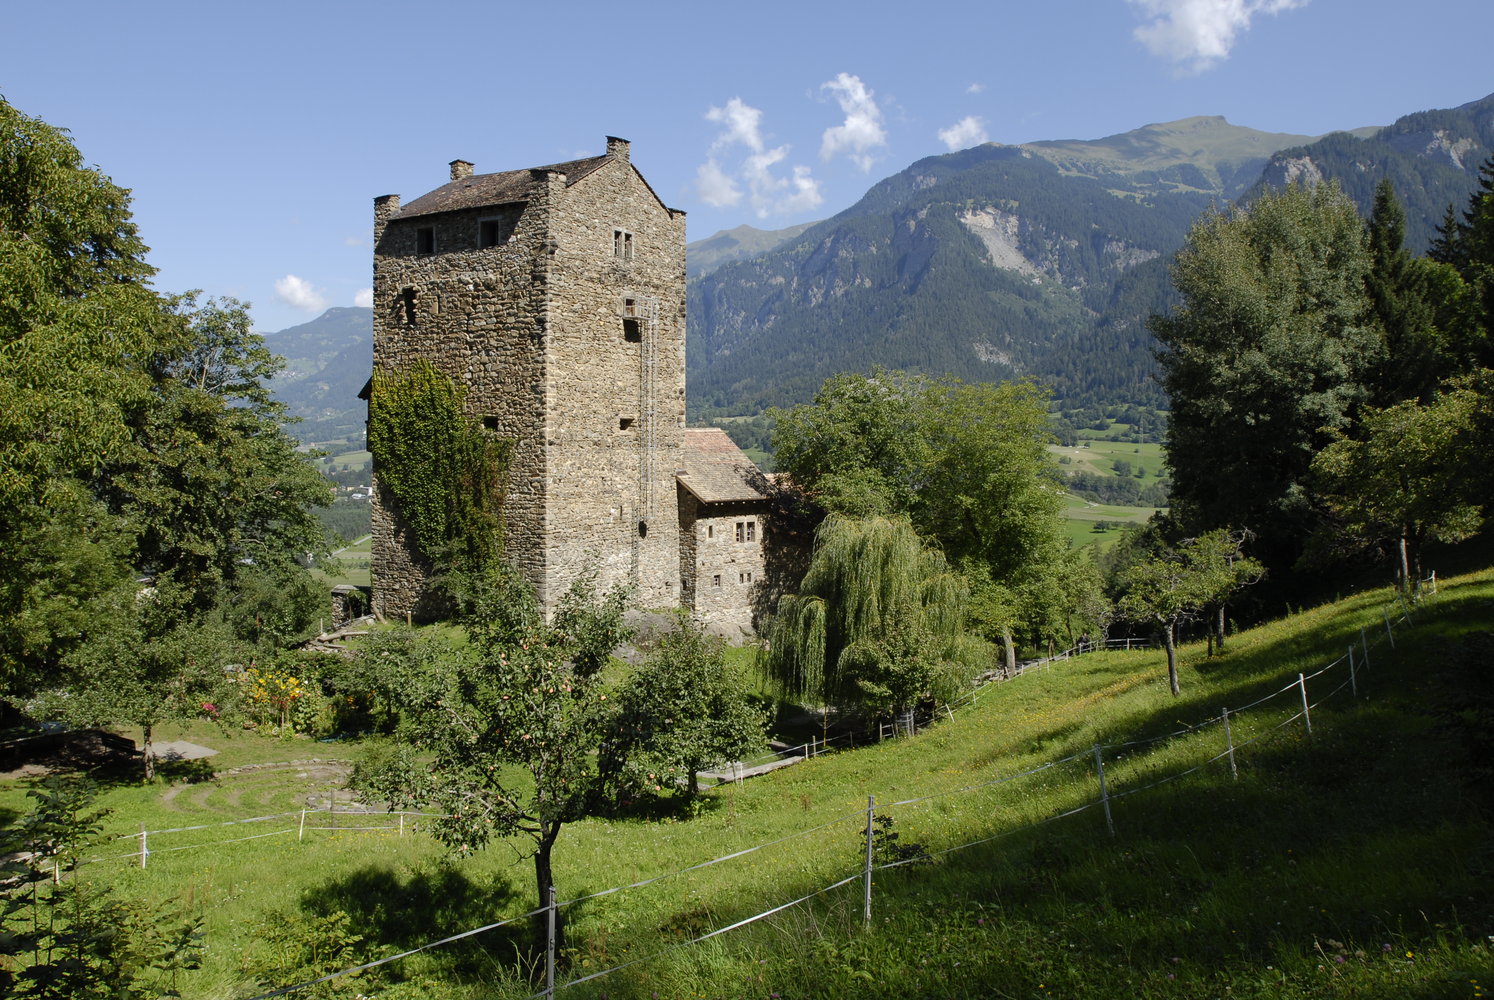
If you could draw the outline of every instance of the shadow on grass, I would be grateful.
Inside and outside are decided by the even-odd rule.
[[[527,910],[530,901],[500,874],[475,878],[444,859],[401,871],[370,865],[305,891],[299,903],[303,916],[316,922],[347,913],[361,938],[360,961],[369,961],[379,956],[414,948],[501,920],[504,914]],[[533,951],[530,922],[521,920],[423,953],[423,962],[440,970],[438,975],[464,979],[480,979],[496,966],[524,962]],[[390,980],[404,978],[398,962],[384,970]]]
[[[156,776],[169,784],[197,784],[214,780],[214,769],[207,759],[158,758],[156,762]]]

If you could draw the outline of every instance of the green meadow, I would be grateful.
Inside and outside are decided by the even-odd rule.
[[[1480,997],[1490,979],[1494,924],[1487,657],[1494,652],[1494,570],[1449,580],[1408,618],[1390,591],[1367,592],[1238,634],[1211,660],[1197,644],[1182,647],[1182,697],[1168,696],[1161,652],[1090,654],[989,687],[918,735],[819,757],[709,793],[693,815],[667,800],[647,813],[568,825],[555,851],[567,935],[559,982],[625,966],[562,991],[572,997],[1271,997]],[[418,819],[352,815],[342,780],[359,744],[272,740],[198,724],[179,736],[220,750],[209,771],[187,765],[153,785],[114,784],[100,857],[138,851],[140,829],[208,828],[149,835],[149,866],[118,856],[81,869],[132,899],[201,916],[207,945],[203,966],[180,981],[186,997],[242,999],[515,916],[515,922],[292,996],[523,997],[534,992],[538,955],[524,915],[536,902],[522,840],[453,859],[418,830]],[[864,923],[861,872],[868,796],[918,862],[875,871],[870,925]],[[693,939],[801,898],[804,902],[697,944]],[[1101,806],[1094,746],[1101,744],[1112,823]],[[0,789],[0,809],[23,809],[22,782]],[[1298,674],[1308,675],[1311,734],[1302,718]],[[1365,636],[1371,648],[1357,650],[1352,687],[1345,653]],[[1231,708],[1232,774],[1220,713]],[[1386,637],[1386,616],[1397,622],[1394,649]],[[648,886],[596,895],[666,875]],[[207,826],[265,815],[264,822]]]

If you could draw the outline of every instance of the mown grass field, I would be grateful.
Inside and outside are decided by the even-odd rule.
[[[332,572],[327,572],[320,569],[313,569],[313,573],[329,586],[348,584],[359,586],[369,586],[371,582],[371,535],[367,535],[346,546],[339,547],[334,553],[334,568]]]
[[[1358,700],[1332,688],[1348,679],[1346,664],[1311,682],[1313,735],[1291,717],[1301,706],[1291,690],[1231,720],[1240,772],[1232,780],[1219,724],[1169,736],[1260,699],[1325,666],[1362,635],[1383,636],[1389,591],[1366,593],[1240,634],[1212,661],[1196,646],[1183,647],[1181,699],[1168,696],[1160,653],[1091,654],[996,686],[920,736],[822,757],[710,793],[696,817],[672,811],[568,826],[556,848],[558,895],[565,901],[759,847],[733,860],[568,906],[569,944],[560,981],[651,955],[633,966],[564,991],[571,997],[1296,997],[1427,998],[1480,996],[1491,975],[1494,887],[1487,748],[1489,673],[1470,637],[1494,631],[1494,571],[1442,582],[1441,594],[1357,667]],[[84,870],[139,900],[172,902],[204,916],[209,947],[205,967],[182,981],[188,997],[246,997],[313,972],[373,959],[528,910],[535,902],[532,875],[519,842],[453,861],[421,835],[314,831],[301,842],[288,819],[287,833],[167,854],[164,849],[271,831],[237,826],[154,838],[148,870],[117,859]],[[323,798],[356,746],[271,741],[201,729],[186,736],[221,749],[217,769],[288,761],[189,784],[113,787],[109,831],[120,834],[298,809]],[[321,995],[396,997],[529,996],[533,953],[523,921],[321,989]],[[857,874],[868,795],[893,819],[904,844],[923,843],[936,860],[876,873],[872,926],[863,928],[859,880],[700,945],[674,946]],[[1103,742],[1115,833],[1108,833],[1099,798],[1092,747]],[[18,808],[18,788],[0,796],[0,808]]]

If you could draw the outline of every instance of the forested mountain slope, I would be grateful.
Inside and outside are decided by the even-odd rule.
[[[727,263],[690,281],[689,397],[692,418],[744,413],[806,401],[828,374],[880,365],[988,381],[1030,374],[1051,385],[1066,407],[1118,402],[1161,405],[1145,318],[1171,304],[1167,266],[1196,216],[1269,184],[1304,177],[1336,177],[1366,210],[1376,182],[1388,173],[1406,204],[1412,247],[1421,250],[1450,203],[1464,200],[1490,144],[1491,99],[1454,109],[1409,115],[1386,129],[1364,128],[1319,139],[1234,127],[1218,117],[1190,118],[1096,140],[1039,142],[1016,147],[990,144],[922,160],[873,186],[857,204],[759,256]]]

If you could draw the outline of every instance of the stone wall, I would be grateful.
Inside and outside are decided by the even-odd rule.
[[[682,573],[689,572],[683,588],[690,599],[684,603],[710,632],[732,640],[754,635],[754,599],[763,585],[765,570],[763,503],[749,502],[704,504],[683,488],[679,490],[680,554]]]
[[[375,207],[374,356],[376,368],[398,370],[424,358],[467,390],[467,412],[514,445],[505,510],[507,554],[533,582],[543,604],[550,609],[575,577],[594,570],[604,585],[631,584],[644,606],[674,606],[680,600],[673,482],[684,419],[684,214],[664,207],[629,162],[627,143],[610,140],[608,160],[573,183],[556,171],[534,170],[523,202],[398,218],[398,198],[378,199]],[[400,529],[387,492],[375,486],[373,568],[376,610],[391,617],[430,608],[422,599],[428,569]],[[505,242],[480,247],[482,233]]]

